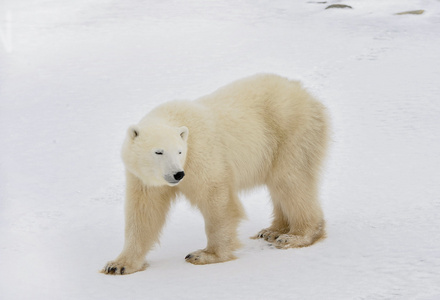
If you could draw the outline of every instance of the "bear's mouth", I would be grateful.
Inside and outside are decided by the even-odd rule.
[[[175,186],[180,183],[181,180],[166,180],[167,184],[170,186]]]

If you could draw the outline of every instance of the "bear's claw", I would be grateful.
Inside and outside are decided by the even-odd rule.
[[[120,272],[118,272],[118,268],[116,267],[107,267],[105,271],[106,274],[113,274],[111,275],[119,274],[123,275],[125,271],[125,267],[122,267],[120,270]]]
[[[256,236],[250,237],[253,239],[263,239],[269,242],[275,242],[280,236],[281,235],[288,232],[288,228],[276,229],[269,228],[261,230]]]
[[[190,261],[192,260],[197,261],[200,259],[200,255],[198,255],[188,254],[185,258],[186,261],[194,263],[195,262]]]

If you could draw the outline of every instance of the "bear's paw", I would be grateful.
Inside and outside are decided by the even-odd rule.
[[[131,263],[124,259],[119,259],[117,260],[108,262],[105,267],[101,270],[101,273],[113,275],[124,275],[134,273],[140,271],[142,271],[146,269],[148,265],[146,262],[138,263]]]
[[[313,236],[308,235],[300,236],[302,235],[285,234],[281,234],[281,235],[277,237],[273,244],[276,248],[281,249],[295,248],[306,247],[312,245],[315,241],[313,237]]]
[[[208,250],[198,250],[187,255],[185,258],[186,261],[196,265],[201,265],[205,264],[218,263],[224,262],[232,260],[236,258],[232,253],[233,252],[229,252],[221,254],[207,251]]]

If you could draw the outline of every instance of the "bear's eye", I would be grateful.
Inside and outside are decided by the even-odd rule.
[[[155,154],[158,155],[163,155],[163,151],[156,151]]]
[[[180,152],[179,150],[179,155],[182,154],[181,150]]]

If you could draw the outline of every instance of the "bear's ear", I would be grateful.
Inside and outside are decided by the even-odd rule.
[[[134,126],[130,126],[128,130],[128,135],[129,135],[131,139],[135,139],[139,134],[139,130],[137,126],[133,125]]]
[[[189,132],[188,128],[184,126],[183,126],[179,128],[180,135],[185,142],[187,141]]]

